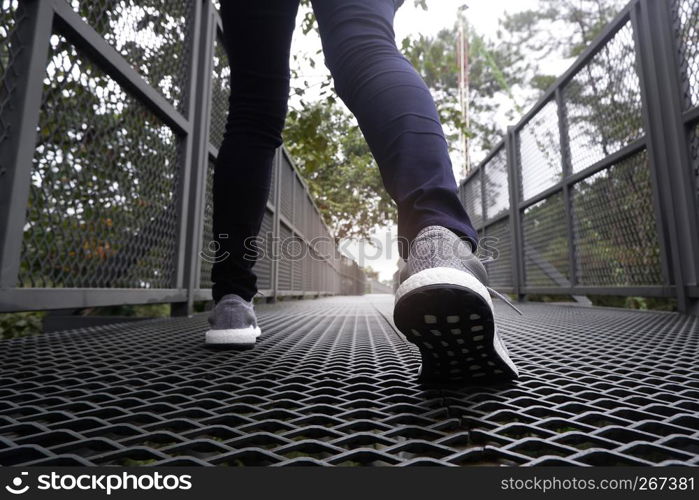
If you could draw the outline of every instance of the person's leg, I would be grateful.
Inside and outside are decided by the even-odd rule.
[[[336,91],[355,115],[380,169],[385,186],[398,205],[400,236],[412,243],[400,246],[401,255],[407,259],[407,276],[395,292],[394,323],[407,340],[417,345],[422,355],[421,376],[423,380],[472,382],[516,378],[518,373],[499,336],[495,321],[492,301],[486,286],[487,276],[485,268],[474,254],[477,243],[477,235],[458,197],[447,145],[434,102],[429,90],[411,64],[397,49],[393,29],[394,10],[400,0],[312,0],[321,33],[327,64],[334,77]]]
[[[249,301],[257,292],[255,275],[252,270],[255,255],[245,251],[244,242],[259,232],[269,192],[274,152],[282,143],[281,135],[286,117],[290,76],[289,61],[291,40],[294,29],[299,0],[222,0],[221,7],[225,46],[231,69],[229,111],[224,138],[215,164],[213,194],[213,235],[219,245],[217,260],[212,269],[213,297],[217,303],[224,295],[235,294]]]
[[[395,9],[401,0],[312,0],[318,22],[327,65],[334,78],[336,92],[355,115],[366,140],[379,166],[385,187],[398,206],[398,232],[401,240],[412,241],[421,229],[434,225],[446,227],[470,241],[475,251],[478,237],[458,196],[447,144],[432,95],[423,80],[411,64],[397,49],[393,27]],[[400,245],[401,256],[407,257],[407,245]]]

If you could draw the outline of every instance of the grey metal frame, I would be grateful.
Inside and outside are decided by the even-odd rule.
[[[209,120],[211,109],[212,56],[216,37],[221,30],[220,16],[209,0],[197,0],[192,23],[193,34],[188,67],[188,108],[185,116],[142,78],[130,64],[63,0],[23,0],[22,7],[27,20],[21,24],[23,47],[13,66],[18,76],[14,84],[18,89],[11,114],[5,118],[14,132],[10,139],[0,143],[0,156],[8,160],[9,170],[0,172],[0,311],[37,310],[90,307],[125,304],[172,303],[174,316],[192,314],[194,301],[211,299],[211,291],[200,287],[202,237],[206,181],[209,159],[215,159],[218,152],[209,141]],[[48,56],[49,40],[53,32],[65,36],[77,49],[105,71],[126,91],[146,106],[179,136],[183,150],[180,171],[182,181],[176,194],[178,221],[176,272],[171,289],[17,288],[17,280],[21,254],[22,238],[28,200],[44,76]],[[283,296],[310,296],[345,293],[364,293],[365,277],[358,265],[336,252],[330,259],[315,262],[313,272],[323,274],[325,281],[317,290],[282,290],[278,282],[279,261],[272,261],[272,289],[263,291],[270,301]],[[277,198],[269,207],[274,215],[273,232],[278,237],[281,223],[308,244],[310,239],[294,221],[285,220],[278,209],[282,188],[280,180],[282,168],[291,168],[294,180],[300,178],[313,209],[311,216],[320,219],[320,214],[286,150],[280,148],[276,154]],[[321,219],[322,231],[329,236],[330,232]]]
[[[509,128],[503,141],[467,177],[460,185],[462,197],[466,186],[480,175],[498,151],[504,147],[507,152],[510,206],[509,213],[483,222],[477,229],[487,235],[489,226],[509,218],[511,233],[513,286],[500,288],[505,292],[512,293],[522,300],[529,294],[567,294],[581,298],[585,295],[605,295],[675,297],[680,311],[699,315],[699,220],[694,176],[690,160],[689,132],[699,119],[699,107],[684,111],[677,55],[679,51],[673,29],[671,0],[632,0],[515,126]],[[660,286],[580,286],[576,281],[577,262],[571,192],[574,184],[644,150],[648,150],[655,217],[660,247],[661,270],[665,283]],[[632,26],[637,57],[636,65],[640,80],[645,135],[603,159],[577,172],[573,172],[570,156],[568,125],[562,91],[566,85],[629,21]],[[570,275],[569,285],[543,287],[526,285],[524,273],[524,258],[522,216],[525,209],[557,193],[562,193],[564,203]],[[562,179],[550,187],[525,200],[520,197],[521,173],[518,142],[520,132],[545,105],[552,101],[557,103]],[[483,214],[486,201],[483,195]]]

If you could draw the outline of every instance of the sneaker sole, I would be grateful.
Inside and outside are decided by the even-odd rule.
[[[497,335],[490,298],[484,286],[469,273],[452,268],[434,268],[417,273],[404,282],[396,293],[396,302],[394,310],[394,323],[407,339],[419,348],[423,360],[419,379],[424,382],[456,382],[480,384],[514,379],[518,377],[518,372]]]
[[[261,333],[260,327],[249,327],[240,329],[211,329],[206,332],[205,337],[205,344],[210,347],[248,349],[254,347],[257,338]]]

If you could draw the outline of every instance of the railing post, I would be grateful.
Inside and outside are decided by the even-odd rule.
[[[520,204],[518,164],[517,157],[516,130],[512,127],[508,127],[507,133],[505,139],[505,144],[508,170],[509,186],[510,208],[510,226],[512,250],[512,259],[513,291],[518,301],[524,301],[524,295],[523,290],[524,284],[524,261],[522,234]]]
[[[182,176],[183,182],[177,194],[180,196],[178,212],[180,224],[178,243],[178,274],[176,286],[187,290],[187,301],[171,304],[171,315],[176,316],[190,316],[193,312],[194,292],[199,271],[199,257],[203,211],[205,176],[207,165],[208,118],[210,111],[209,100],[211,45],[210,0],[196,1],[192,28],[194,32],[192,38],[191,57],[189,63],[189,85],[188,89],[189,97],[187,119],[193,124],[190,134],[186,137]]]
[[[699,299],[690,297],[686,288],[697,285],[699,276],[699,224],[697,218],[697,202],[694,190],[695,185],[689,157],[688,134],[683,121],[683,103],[675,38],[672,25],[671,5],[669,0],[639,0],[631,14],[637,45],[644,123],[647,134],[648,154],[654,191],[659,198],[660,215],[665,234],[660,235],[660,244],[668,246],[665,253],[670,260],[669,267],[670,277],[676,287],[676,296],[679,311],[699,315]]]
[[[14,58],[6,69],[2,85],[13,93],[2,111],[6,137],[0,137],[0,289],[13,288],[17,285],[25,220],[30,190],[33,159],[35,151],[44,77],[48,60],[49,40],[52,33],[53,15],[53,3],[45,0],[22,0],[15,12],[15,18],[19,23],[7,42],[18,45],[13,48]]]
[[[276,186],[274,200],[274,209],[272,225],[272,240],[270,244],[271,256],[272,256],[271,285],[272,295],[267,301],[276,303],[278,295],[279,270],[281,257],[280,250],[280,223],[281,204],[282,182],[282,170],[283,166],[282,161],[283,151],[282,146],[276,150],[274,161],[274,169],[273,173],[276,177],[274,183]]]
[[[480,168],[479,176],[481,184],[481,226],[482,236],[485,237],[486,235],[486,225],[487,221],[486,204],[486,186],[485,165],[481,165]]]

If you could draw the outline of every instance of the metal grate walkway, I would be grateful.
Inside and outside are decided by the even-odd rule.
[[[398,336],[384,317],[390,317],[391,296],[364,296],[291,302],[259,308],[263,336],[254,351],[210,351],[201,344],[206,316],[107,326],[5,341],[0,344],[0,465],[147,465],[156,464],[281,465],[301,464],[364,465],[442,464],[447,465],[545,465],[699,464],[699,319],[674,314],[526,304],[523,318],[498,305],[505,339],[523,375],[516,383],[486,387],[421,387],[414,381],[419,362],[417,351]]]

